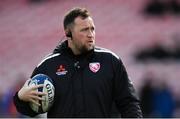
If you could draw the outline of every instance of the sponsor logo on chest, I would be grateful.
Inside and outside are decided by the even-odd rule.
[[[59,65],[59,67],[57,69],[56,74],[60,76],[61,75],[66,75],[68,71],[66,70],[64,65]]]

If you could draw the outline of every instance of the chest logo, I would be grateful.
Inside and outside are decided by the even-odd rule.
[[[59,65],[59,66],[56,72],[57,75],[66,75],[68,71],[65,69],[64,65]]]
[[[100,63],[98,62],[92,62],[94,63],[89,63],[89,67],[92,72],[95,73],[98,71],[99,71],[100,67]]]

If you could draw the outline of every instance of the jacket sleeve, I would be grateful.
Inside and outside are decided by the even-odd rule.
[[[18,92],[17,91],[14,97],[14,103],[16,107],[17,111],[24,115],[26,115],[32,117],[36,116],[38,114],[32,110],[29,105],[29,102],[25,102],[20,100],[18,96]]]
[[[29,117],[34,117],[39,114],[35,112],[34,112],[29,105],[29,102],[27,102],[20,100],[18,96],[18,92],[16,92],[13,98],[14,104],[18,112],[19,112],[24,115],[31,116]],[[33,75],[34,76],[36,74],[40,73],[40,72],[39,68],[36,67],[32,74],[31,79]]]
[[[134,118],[132,117],[140,118],[142,117],[142,113],[140,107],[140,103],[134,88],[132,83],[129,79],[125,68],[121,60],[118,59],[114,57],[112,59],[114,71],[114,97],[115,103],[123,118]]]

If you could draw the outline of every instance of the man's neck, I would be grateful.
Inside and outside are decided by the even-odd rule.
[[[68,40],[68,46],[72,51],[74,55],[80,55],[81,53],[81,52],[77,50],[77,49],[72,43],[72,41]]]

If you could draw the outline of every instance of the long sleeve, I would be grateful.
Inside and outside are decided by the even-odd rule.
[[[131,118],[133,117],[140,118],[142,117],[142,112],[141,112],[139,100],[137,96],[134,88],[132,83],[129,79],[125,68],[123,64],[120,59],[113,58],[113,62],[114,72],[115,77],[114,78],[114,96],[115,104],[116,104],[118,109],[120,112],[122,117]]]
[[[28,116],[33,117],[37,115],[38,114],[34,112],[30,107],[28,102],[21,101],[18,96],[18,92],[17,91],[14,97],[14,103],[16,107],[17,111],[23,114]]]

